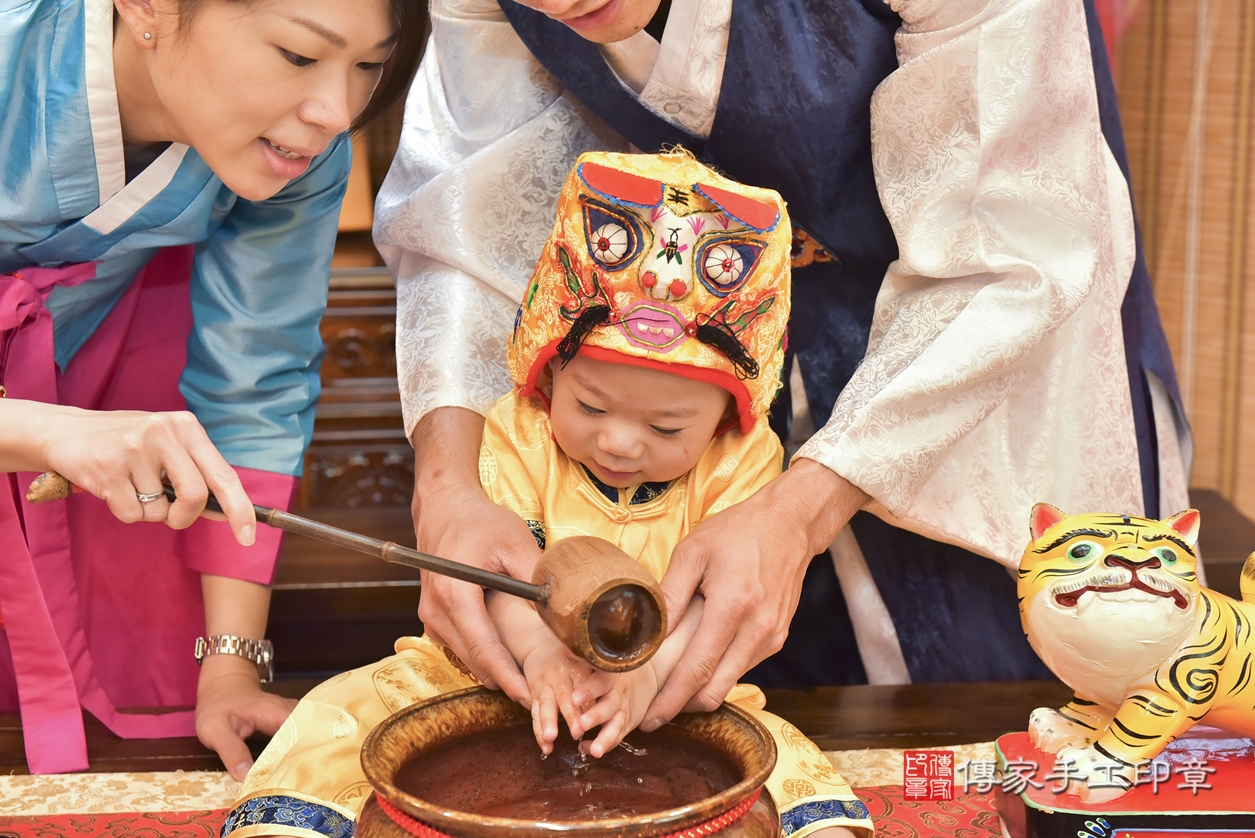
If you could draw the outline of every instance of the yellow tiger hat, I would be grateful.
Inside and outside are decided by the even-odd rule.
[[[556,356],[568,361],[579,351],[595,359],[651,367],[722,386],[735,397],[741,431],[748,431],[769,408],[779,388],[789,310],[791,230],[784,202],[776,192],[731,181],[680,150],[664,154],[586,153],[579,158],[558,198],[556,222],[516,317],[509,353],[510,372],[523,395],[543,394],[548,364]]]

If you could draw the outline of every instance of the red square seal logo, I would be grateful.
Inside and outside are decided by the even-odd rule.
[[[952,800],[954,796],[954,751],[928,750],[905,750],[903,754],[903,776],[904,798],[908,800]]]

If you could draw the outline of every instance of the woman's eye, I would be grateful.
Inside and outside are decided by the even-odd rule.
[[[375,72],[380,71],[383,67],[383,62],[361,62],[357,64],[358,68],[368,72]]]
[[[286,60],[295,66],[302,67],[314,64],[316,59],[309,58],[281,48],[279,50]]]
[[[655,426],[651,426],[653,430],[660,434],[660,435],[669,437],[678,435],[681,431],[681,429],[675,428],[663,428]]]

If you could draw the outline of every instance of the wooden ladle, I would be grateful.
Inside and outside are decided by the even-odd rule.
[[[257,520],[273,527],[379,557],[390,562],[415,567],[533,601],[542,618],[574,653],[602,671],[623,672],[642,666],[657,651],[666,633],[666,617],[659,584],[642,566],[616,546],[599,538],[580,536],[563,539],[544,551],[534,570],[531,583],[358,534],[272,508],[254,505]],[[60,475],[50,471],[33,481],[26,497],[34,503],[66,498],[75,488]],[[223,512],[216,499],[210,494],[206,510]],[[173,488],[166,486],[165,495],[172,503],[176,498]]]

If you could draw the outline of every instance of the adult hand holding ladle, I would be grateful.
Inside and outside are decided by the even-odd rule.
[[[657,651],[666,633],[666,619],[660,587],[644,568],[617,547],[601,539],[584,536],[562,539],[544,552],[536,566],[531,583],[317,522],[275,508],[253,505],[258,520],[270,526],[376,556],[390,562],[418,568],[530,600],[536,604],[537,611],[569,649],[598,669],[613,672],[629,671],[645,663]],[[27,498],[35,503],[66,497],[72,490],[69,482],[51,471],[32,482]],[[212,494],[204,507],[209,511],[222,512]],[[172,502],[177,498],[172,487],[165,486],[165,496]]]

